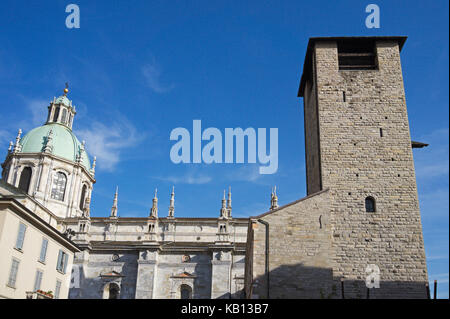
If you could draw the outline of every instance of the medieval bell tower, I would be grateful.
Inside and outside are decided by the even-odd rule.
[[[428,280],[411,142],[400,58],[400,52],[407,37],[344,37],[340,38],[310,38],[298,95],[304,99],[307,189],[309,195],[329,187],[331,202],[330,221],[332,228],[334,274],[344,280],[354,280],[364,284],[367,265],[376,265],[380,271],[381,289],[391,290],[385,294],[394,297],[398,286],[409,279],[411,285],[417,284],[424,287],[414,291],[425,294],[425,284]],[[352,287],[354,296],[365,294],[366,287]]]

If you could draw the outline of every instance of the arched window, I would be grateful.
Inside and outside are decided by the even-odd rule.
[[[7,182],[10,168],[8,165],[2,172],[2,181],[3,179],[6,183]]]
[[[64,124],[66,123],[67,110],[65,109],[63,109],[61,121],[61,123],[65,123]]]
[[[119,288],[117,284],[110,284],[109,291],[109,299],[119,299]]]
[[[183,284],[180,287],[180,299],[192,299],[192,289],[189,285]]]
[[[50,120],[51,114],[51,109],[49,109],[47,118],[47,122],[51,121]]]
[[[66,188],[67,178],[65,174],[61,172],[57,172],[56,175],[53,180],[53,184],[51,194],[51,198],[57,200],[64,201],[65,190]]]
[[[366,213],[367,212],[375,212],[376,210],[375,200],[374,198],[369,196],[370,197],[366,197],[365,202]]]
[[[118,284],[113,282],[112,283],[106,284],[103,291],[103,299],[119,299],[120,295],[120,289]]]
[[[72,114],[69,114],[69,118],[68,125],[71,126],[72,126],[72,121],[73,117]]]
[[[28,193],[31,179],[32,171],[31,167],[25,167],[22,171],[19,182],[19,184],[18,188],[27,193]]]
[[[80,199],[79,207],[81,211],[82,209],[83,211],[85,204],[85,198],[86,194],[87,186],[84,184],[82,188]]]
[[[53,122],[57,122],[59,114],[60,107],[57,107],[55,110],[54,116],[53,118]]]

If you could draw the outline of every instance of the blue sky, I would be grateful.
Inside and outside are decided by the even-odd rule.
[[[46,107],[52,98],[61,94],[65,81],[70,83],[69,97],[78,108],[73,128],[79,139],[85,139],[87,152],[98,157],[96,179],[91,206],[93,216],[109,216],[115,186],[119,185],[119,216],[148,216],[154,189],[158,187],[160,215],[166,216],[171,186],[176,185],[176,216],[218,216],[223,189],[232,186],[234,217],[245,217],[265,212],[270,205],[270,188],[276,183],[281,206],[306,195],[302,101],[297,94],[308,37],[315,36],[377,35],[407,35],[408,39],[402,52],[402,63],[412,139],[429,143],[429,148],[414,150],[419,196],[430,280],[438,279],[440,297],[448,298],[449,204],[449,165],[448,0],[440,1],[106,1],[26,1],[0,1],[0,84],[1,108],[0,145],[6,154],[9,140],[13,140],[19,127],[26,131],[43,123],[46,117]],[[193,119],[201,119],[203,127],[216,127],[223,132],[226,127],[279,128],[279,169],[275,175],[259,175],[257,164],[174,165],[170,160],[169,153],[174,142],[169,140],[170,131],[178,126],[191,130]],[[365,28],[365,6],[371,3],[379,5],[381,12],[381,29]],[[81,13],[81,29],[67,29],[65,7],[70,3],[78,3]]]

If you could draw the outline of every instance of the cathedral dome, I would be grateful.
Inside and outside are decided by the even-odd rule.
[[[57,104],[62,104],[66,106],[71,106],[71,103],[67,97],[68,96],[63,95],[61,96],[60,96],[54,101],[56,105]]]
[[[39,153],[44,152],[50,130],[52,131],[52,138],[51,142],[52,146],[50,153],[56,156],[75,162],[80,151],[84,147],[69,128],[63,125],[55,123],[51,123],[35,128],[26,134],[20,141],[21,148],[20,153]],[[90,168],[90,162],[86,151],[81,151],[81,163],[89,172]]]

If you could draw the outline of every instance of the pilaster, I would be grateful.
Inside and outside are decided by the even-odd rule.
[[[154,288],[156,279],[156,275],[158,254],[156,249],[144,249],[139,252],[139,258],[137,262],[138,264],[136,284],[136,292],[135,299],[152,299],[154,295]]]

